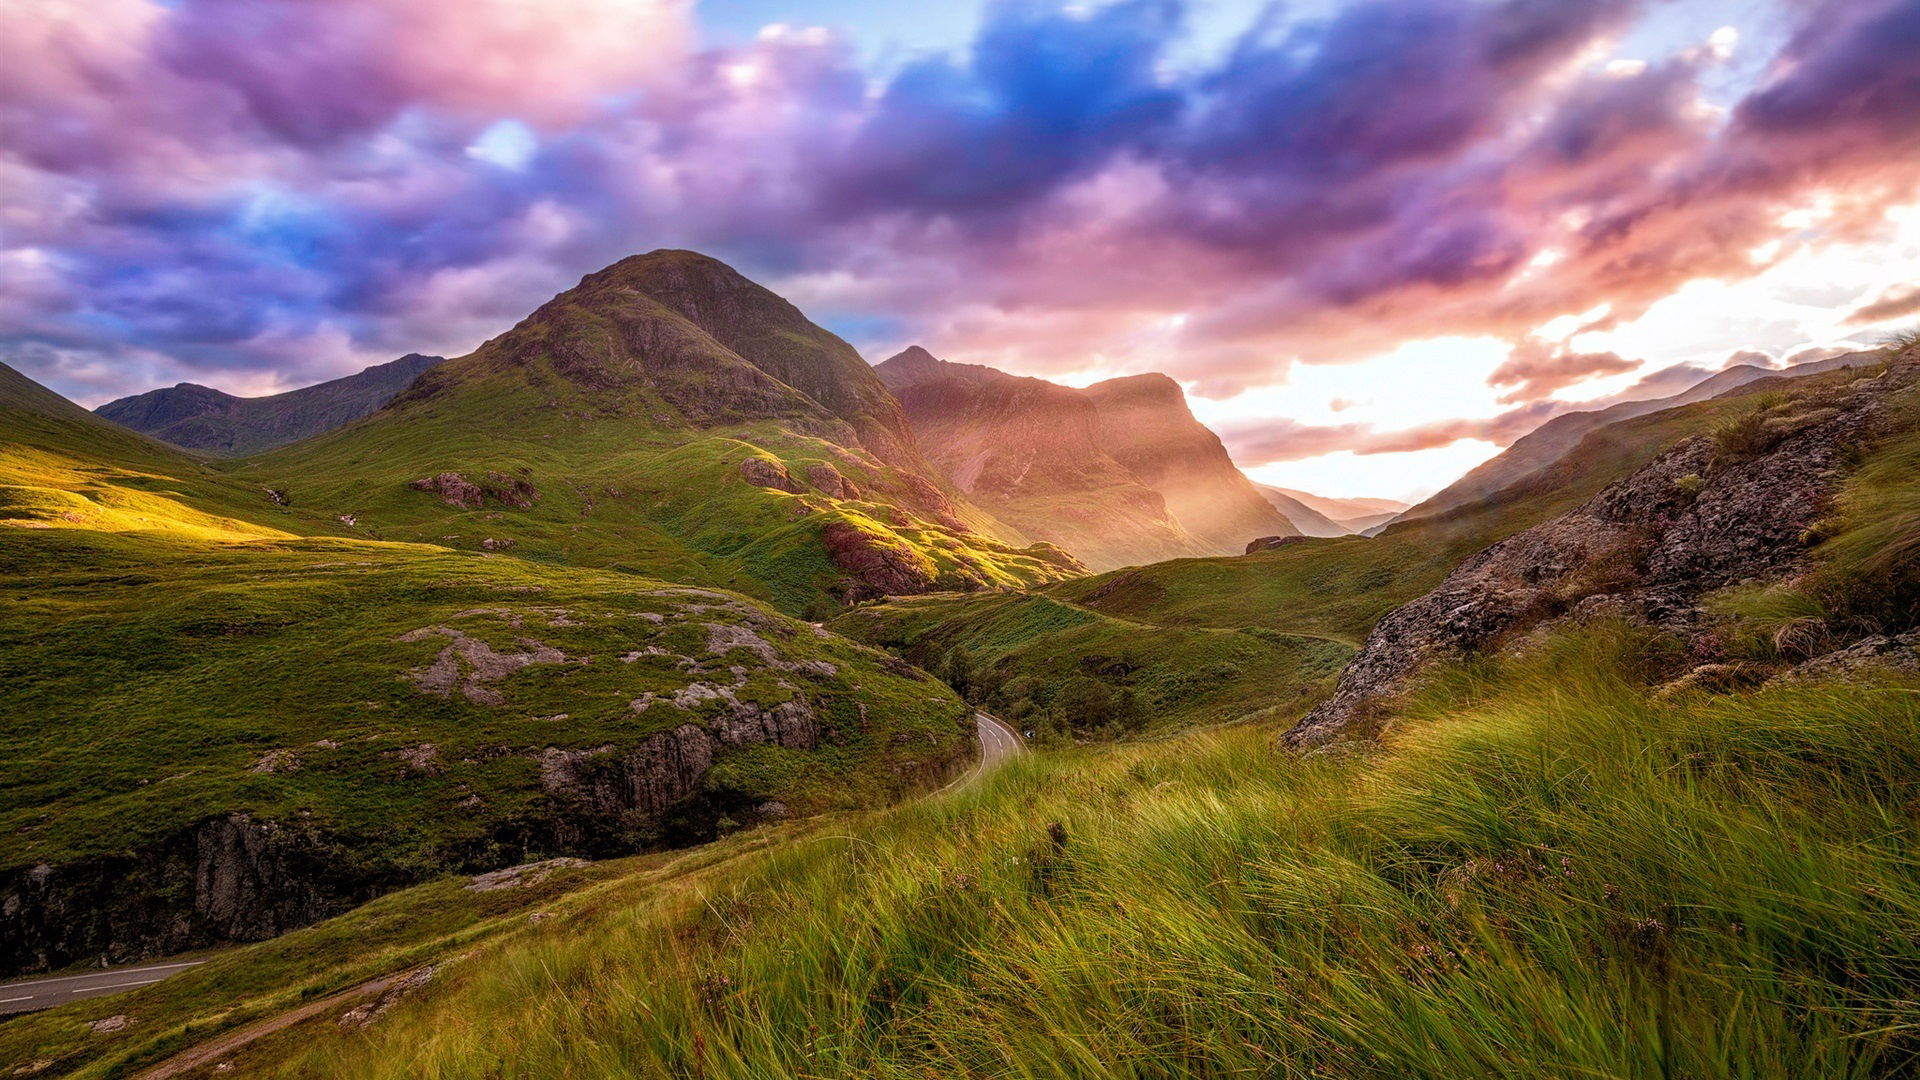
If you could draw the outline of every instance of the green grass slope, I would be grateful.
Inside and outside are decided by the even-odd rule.
[[[1419,699],[1391,742],[1372,755],[1288,759],[1258,726],[1129,747],[1028,756],[979,791],[890,811],[834,840],[783,848],[707,880],[701,898],[676,907],[623,907],[479,951],[362,1036],[325,1021],[257,1050],[247,1066],[257,1076],[478,1077],[530,1075],[763,1077],[1532,1076],[1862,1077],[1903,1075],[1920,1062],[1920,1014],[1910,990],[1920,971],[1920,872],[1908,851],[1920,765],[1920,684],[1791,686],[1734,695],[1647,696],[1647,641],[1621,629],[1596,629],[1515,660],[1458,670]]]
[[[0,733],[0,893],[9,913],[0,961],[13,970],[64,964],[105,951],[123,957],[230,936],[260,936],[449,868],[487,868],[550,852],[614,854],[709,837],[759,815],[875,805],[943,778],[973,750],[967,707],[943,686],[881,654],[783,616],[750,598],[618,571],[549,564],[498,552],[366,539],[344,524],[248,474],[227,473],[89,415],[5,368],[0,372],[0,680],[11,689]],[[278,828],[288,848],[271,848],[239,911],[208,900],[207,859],[223,859],[208,828],[237,818]],[[648,749],[688,731],[717,733],[710,760]]]
[[[1159,627],[1110,616],[1044,595],[1001,593],[974,597],[931,596],[856,609],[828,624],[838,633],[891,650],[943,676],[972,701],[1039,735],[1064,737],[1171,732],[1199,725],[1231,722],[1253,716],[1296,716],[1325,690],[1354,650],[1344,643],[1256,628]]]
[[[836,621],[834,627],[860,640],[903,651],[929,670],[945,673],[955,650],[966,650],[963,666],[981,672],[971,695],[989,707],[1053,716],[1052,688],[1065,678],[1088,677],[1104,683],[1110,696],[1132,687],[1153,715],[1176,726],[1280,712],[1323,693],[1327,663],[1344,660],[1384,614],[1430,589],[1462,560],[1491,544],[1571,509],[1678,441],[1754,411],[1782,391],[1770,383],[1746,395],[1694,404],[1617,423],[1592,433],[1561,462],[1487,502],[1395,526],[1380,536],[1310,539],[1249,556],[1175,560],[1061,582],[1019,599],[933,596],[862,607]],[[1012,647],[1002,643],[1001,627],[1010,621],[1033,628]],[[1075,668],[1073,656],[1085,651],[1120,663]],[[1034,693],[1029,682],[1004,685],[1029,675],[1051,685]],[[1134,673],[1135,666],[1165,671],[1165,678]],[[1847,380],[1859,372],[1840,372],[1812,379]],[[1786,385],[1807,389],[1823,384],[1803,379]],[[1279,653],[1255,660],[1262,647]]]

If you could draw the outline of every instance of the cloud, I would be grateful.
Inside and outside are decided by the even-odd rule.
[[[1873,301],[1863,306],[1848,316],[1846,322],[1853,325],[1875,324],[1920,313],[1920,285],[1897,285],[1888,289]]]
[[[1505,404],[1536,400],[1550,396],[1555,392],[1591,379],[1631,372],[1642,366],[1639,361],[1625,359],[1614,352],[1584,353],[1570,351],[1565,343],[1555,344],[1531,335],[1514,348],[1507,361],[1490,374],[1488,381],[1491,386],[1513,388],[1500,399]]]
[[[1613,41],[1663,10],[1634,0],[1356,0],[1315,15],[1265,15],[1208,58],[1182,47],[1188,0],[992,3],[968,48],[913,56],[879,72],[833,32],[788,27],[735,47],[698,46],[695,9],[680,0],[24,0],[0,14],[0,342],[80,342],[87,362],[22,359],[75,393],[106,387],[118,354],[127,391],[153,375],[158,354],[174,369],[270,382],[410,350],[456,352],[477,343],[588,271],[638,249],[683,245],[713,251],[852,326],[878,318],[950,355],[1042,374],[1167,370],[1204,395],[1228,397],[1307,363],[1353,361],[1419,338],[1485,334],[1515,345],[1493,381],[1519,418],[1581,381],[1631,370],[1620,356],[1530,341],[1542,324],[1602,307],[1618,323],[1696,277],[1747,277],[1807,247],[1865,237],[1920,184],[1920,0],[1781,0],[1792,32],[1747,94],[1724,105],[1726,49],[1697,42],[1639,66],[1596,64]],[[1350,435],[1374,446],[1504,431],[1519,420],[1402,433],[1274,427],[1262,454]]]

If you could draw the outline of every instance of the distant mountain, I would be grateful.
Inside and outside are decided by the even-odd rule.
[[[581,565],[634,568],[693,584],[734,588],[799,613],[829,600],[1031,584],[1084,570],[1059,549],[1039,546],[939,485],[900,405],[857,351],[781,298],[713,258],[686,251],[655,251],[594,272],[470,355],[439,364],[367,420],[267,456],[261,467],[285,470],[295,501],[347,516],[385,537],[500,550]]]
[[[1305,502],[1277,488],[1256,484],[1256,489],[1297,528],[1303,536],[1324,538],[1350,535],[1350,530],[1308,506]]]
[[[373,413],[394,398],[424,372],[443,362],[443,357],[411,354],[342,378],[267,397],[242,398],[190,382],[112,401],[93,410],[98,416],[177,446],[223,456],[243,456],[268,450],[336,429]]]
[[[1619,403],[1604,409],[1566,414],[1553,418],[1515,442],[1501,454],[1468,472],[1458,481],[1399,516],[1401,522],[1436,515],[1491,497],[1527,476],[1558,461],[1590,433],[1609,424],[1720,396],[1761,378],[1806,376],[1879,361],[1884,355],[1876,351],[1851,353],[1776,370],[1743,364],[1720,372],[1678,394],[1662,398]]]
[[[1233,464],[1214,434],[1192,417],[1178,384],[1163,376],[1137,376],[1079,390],[982,366],[942,362],[917,345],[875,367],[881,379],[902,403],[927,454],[967,496],[1029,536],[1058,544],[1098,570],[1182,557],[1238,553],[1256,536],[1297,534]]]
[[[1297,490],[1256,484],[1259,491],[1297,526],[1304,535],[1321,537],[1347,535],[1360,532],[1393,518],[1406,509],[1408,504],[1399,501],[1379,498],[1331,498]]]

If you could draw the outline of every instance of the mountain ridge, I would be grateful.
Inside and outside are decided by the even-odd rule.
[[[1135,376],[1077,389],[988,367],[943,361],[915,345],[874,367],[908,412],[921,443],[960,488],[1029,535],[1050,539],[1101,570],[1173,558],[1237,552],[1257,536],[1298,534],[1290,522],[1255,492],[1214,435],[1192,417],[1178,383],[1159,375]]]
[[[406,389],[420,374],[443,362],[445,358],[414,353],[367,368],[355,374],[274,395],[252,398],[238,397],[213,388],[186,382],[110,401],[92,410],[95,415],[181,448],[230,457],[266,451],[342,427],[378,410]]]

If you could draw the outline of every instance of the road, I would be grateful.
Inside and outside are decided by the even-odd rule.
[[[77,975],[27,980],[0,984],[0,1015],[44,1009],[68,1002],[153,984],[205,961],[175,961],[149,965],[113,968]]]
[[[29,980],[0,984],[0,1015],[46,1009],[67,1002],[153,984],[205,961],[176,961],[142,966],[114,968],[86,974]],[[977,737],[980,745],[980,757],[972,769],[948,785],[947,791],[966,785],[1024,751],[1024,741],[1012,727],[982,712],[975,713]]]
[[[983,712],[975,712],[976,732],[981,752],[978,760],[972,768],[942,789],[942,793],[966,786],[997,766],[1024,752],[1024,741],[1015,730],[1003,722]]]

